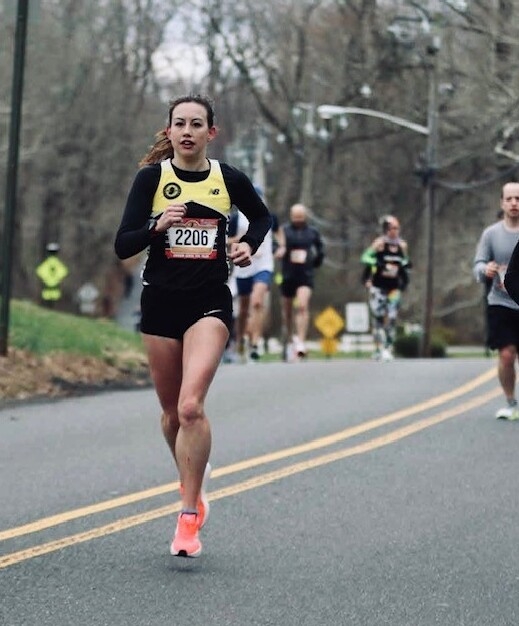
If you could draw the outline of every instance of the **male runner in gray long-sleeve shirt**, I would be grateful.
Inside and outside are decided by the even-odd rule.
[[[492,280],[492,284],[487,296],[488,334],[487,341],[489,348],[498,350],[498,377],[508,405],[497,412],[496,417],[504,419],[519,419],[519,410],[515,396],[515,383],[516,379],[515,364],[519,349],[519,305],[510,297],[504,286],[504,279],[509,261],[513,251],[519,240],[519,183],[511,182],[503,186],[501,196],[501,207],[503,211],[503,219],[484,230],[479,241],[474,260],[474,275],[478,281]]]

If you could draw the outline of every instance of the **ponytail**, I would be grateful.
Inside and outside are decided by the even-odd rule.
[[[162,161],[173,157],[173,149],[170,141],[166,134],[166,130],[161,130],[155,134],[155,143],[149,150],[139,163],[139,167],[159,163]]]

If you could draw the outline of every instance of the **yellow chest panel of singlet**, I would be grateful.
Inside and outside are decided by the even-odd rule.
[[[186,182],[177,177],[169,160],[161,162],[161,174],[158,186],[153,199],[152,215],[157,215],[161,213],[171,204],[192,202],[215,211],[227,217],[231,208],[231,200],[223,178],[219,162],[211,158],[210,162],[211,168],[208,176],[205,180],[197,182]]]

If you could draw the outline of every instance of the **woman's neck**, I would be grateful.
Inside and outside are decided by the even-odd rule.
[[[210,165],[207,158],[205,156],[195,159],[191,160],[187,160],[175,155],[171,160],[172,165],[182,170],[189,171],[204,171],[209,169]]]

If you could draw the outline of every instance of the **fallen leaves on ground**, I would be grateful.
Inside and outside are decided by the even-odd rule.
[[[92,357],[60,353],[54,353],[43,355],[36,355],[21,349],[9,348],[7,356],[0,356],[0,401],[23,400],[35,398],[71,396],[104,389],[127,388],[147,386],[151,383],[145,356],[139,353],[118,355],[117,359],[112,358],[107,361]]]

